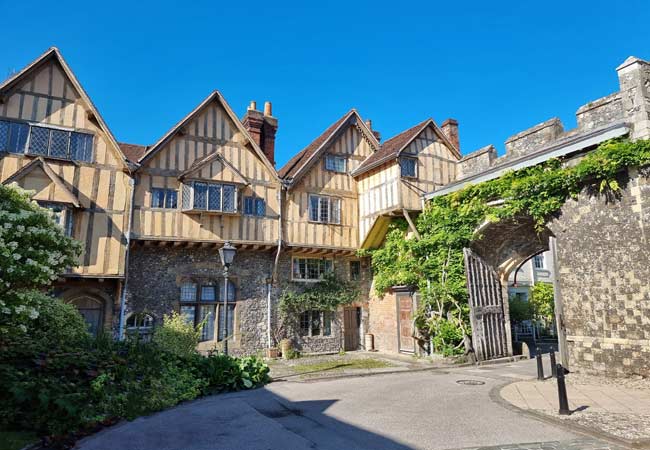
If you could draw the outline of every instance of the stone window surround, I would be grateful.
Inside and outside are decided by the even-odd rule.
[[[335,322],[335,311],[308,310],[300,314],[298,332],[301,338],[305,339],[314,338],[336,338],[335,333],[333,333],[333,325]],[[312,315],[316,312],[319,316],[319,333],[314,335],[313,332],[313,319]],[[302,320],[304,314],[308,314],[308,329],[304,330],[302,326]],[[325,326],[326,322],[326,318],[329,318],[329,327]],[[328,327],[328,332],[326,335],[326,330]]]
[[[333,273],[335,271],[334,262],[333,258],[314,257],[302,256],[291,256],[291,281],[298,282],[302,282],[311,283],[320,282],[322,278],[296,278],[294,270],[296,260],[308,260],[329,261],[330,266],[329,273]],[[327,271],[322,273],[328,273]]]

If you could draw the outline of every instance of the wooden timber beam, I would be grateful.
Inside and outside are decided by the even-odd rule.
[[[409,226],[414,233],[417,239],[420,241],[421,237],[407,210],[405,208],[403,209],[402,209],[404,216],[408,222]]]

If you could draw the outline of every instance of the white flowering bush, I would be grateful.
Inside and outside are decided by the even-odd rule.
[[[30,199],[30,193],[14,184],[9,186],[0,185],[0,335],[10,332],[26,332],[30,320],[37,320],[39,313],[38,302],[30,301],[35,295],[32,291],[44,288],[55,280],[68,268],[77,264],[77,257],[81,250],[81,244],[65,235],[64,230],[54,222],[51,212]]]

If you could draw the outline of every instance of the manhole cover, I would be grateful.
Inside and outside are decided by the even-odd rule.
[[[456,382],[457,384],[466,385],[470,385],[475,386],[480,385],[484,385],[485,383],[484,381],[476,380],[457,380]]]

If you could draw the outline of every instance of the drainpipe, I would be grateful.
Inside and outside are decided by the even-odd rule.
[[[268,348],[272,348],[271,320],[272,308],[271,301],[272,279],[271,275],[267,279],[267,338]]]
[[[124,340],[124,320],[126,301],[126,295],[128,284],[128,273],[129,257],[131,237],[131,232],[133,213],[133,206],[135,194],[135,178],[129,178],[129,185],[131,188],[131,196],[129,208],[129,217],[127,226],[126,237],[125,262],[124,275],[124,281],[122,288],[120,303],[120,310],[118,330],[118,340]]]

